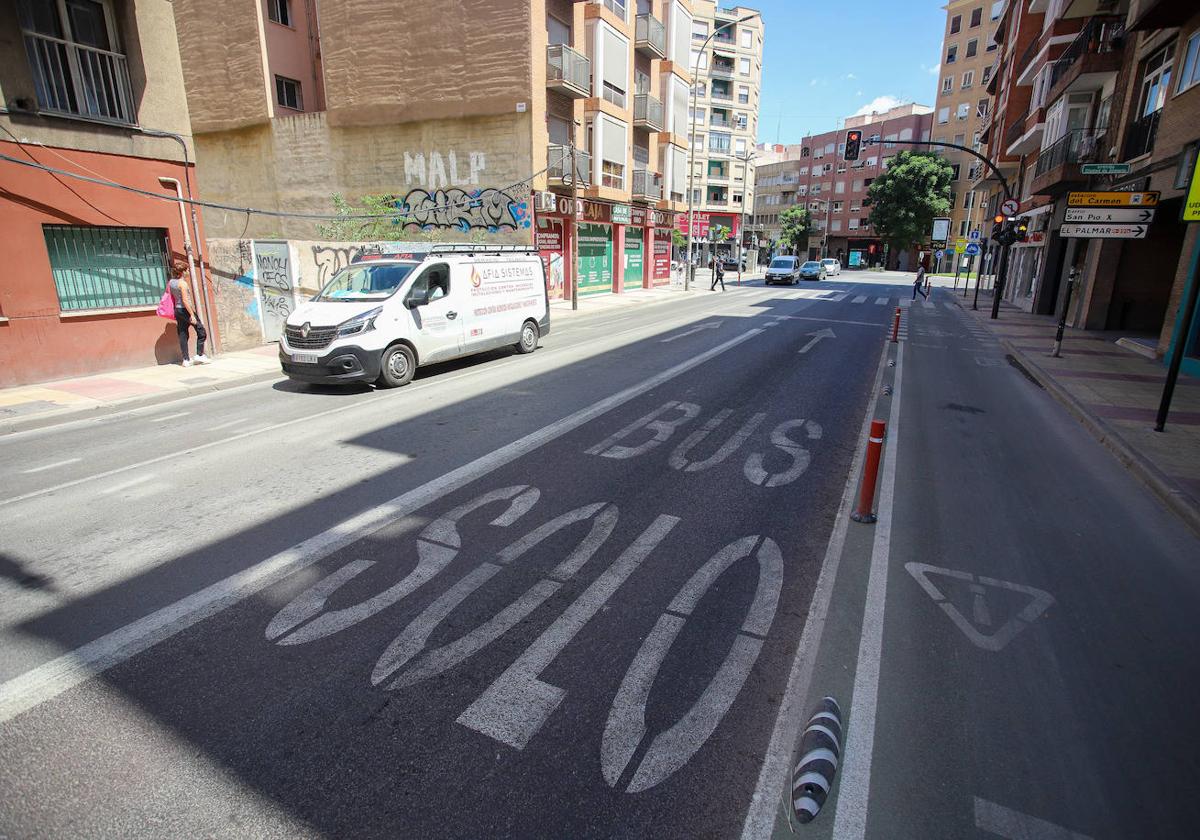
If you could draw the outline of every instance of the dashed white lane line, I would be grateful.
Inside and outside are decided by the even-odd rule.
[[[151,422],[159,423],[181,418],[191,415],[191,411],[185,411],[163,416],[148,418]]]
[[[974,797],[974,813],[976,827],[1006,840],[1092,840],[1089,836],[1062,827],[980,798]]]
[[[0,720],[1,724],[206,619],[331,554],[551,442],[763,333],[760,328],[752,328],[740,335],[583,408],[426,483],[344,521],[297,544],[80,647],[0,684]]]
[[[83,458],[76,457],[43,465],[21,471],[25,474],[32,474],[50,470],[66,466],[80,462]]]
[[[247,423],[250,418],[244,417],[214,426],[209,428],[208,431],[220,431],[229,428]]]
[[[100,491],[102,495],[110,495],[146,482],[155,478],[154,473],[150,473],[113,486]]]

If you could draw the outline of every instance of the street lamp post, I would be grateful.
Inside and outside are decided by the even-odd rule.
[[[739,210],[739,229],[737,239],[737,249],[736,260],[738,276],[736,284],[741,285],[742,273],[743,244],[745,232],[744,218],[746,198],[746,188],[750,172],[750,163],[756,154],[751,152],[743,156],[739,157],[735,155],[736,159],[742,161],[746,167],[744,171],[742,201]]]
[[[688,223],[687,268],[685,275],[685,290],[689,290],[694,270],[694,171],[696,96],[696,89],[699,73],[699,63],[709,43],[718,32],[759,16],[757,12],[714,27],[712,33],[706,38],[697,54],[693,68],[688,143],[688,206],[687,217]]]

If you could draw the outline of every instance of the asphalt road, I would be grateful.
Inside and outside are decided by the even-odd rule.
[[[832,285],[771,289],[749,286],[682,302],[576,320],[547,337],[532,358],[503,353],[430,371],[411,387],[393,392],[314,391],[267,384],[0,439],[8,483],[0,495],[0,790],[0,833],[12,836],[737,836],[752,798],[879,362],[893,295],[859,304]]]
[[[317,390],[268,383],[0,439],[0,836],[754,837],[923,838],[1186,837],[1196,824],[1196,651],[1199,542],[965,319],[942,289],[927,306],[891,275],[847,274],[818,285],[765,289],[760,284],[558,324],[532,357],[500,353],[429,369],[411,386],[394,392]],[[787,784],[798,729],[821,695],[839,698],[848,735],[831,799],[813,824],[788,825]],[[889,420],[876,525],[847,525],[866,419]],[[906,312],[899,346],[883,340],[897,304]]]

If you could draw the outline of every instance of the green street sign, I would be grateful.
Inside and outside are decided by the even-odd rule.
[[[1085,175],[1122,174],[1128,174],[1131,170],[1131,165],[1127,163],[1089,163],[1081,165],[1081,173]]]
[[[614,204],[611,209],[611,219],[613,223],[620,224],[630,224],[631,220],[631,209],[630,205]]]

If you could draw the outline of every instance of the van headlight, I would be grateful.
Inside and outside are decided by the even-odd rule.
[[[375,321],[382,311],[382,307],[377,307],[354,317],[339,325],[336,334],[338,338],[364,333],[374,329]]]

